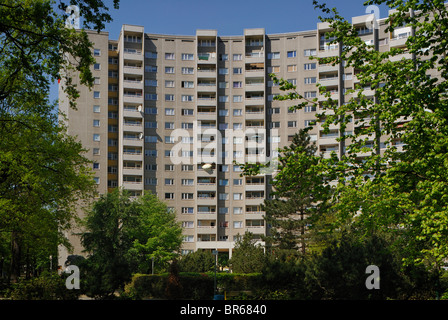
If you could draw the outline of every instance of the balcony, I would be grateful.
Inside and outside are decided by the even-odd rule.
[[[134,60],[143,61],[143,57],[144,58],[141,50],[137,49],[129,48],[124,48],[123,54],[123,58],[126,60]]]
[[[198,95],[197,102],[197,106],[216,106],[217,102],[216,97],[215,95]]]
[[[256,79],[252,78],[248,78],[250,79],[247,79],[245,85],[245,89],[247,92],[256,91],[263,91],[265,88],[264,78],[259,79],[261,78]]]
[[[125,103],[143,104],[143,96],[141,93],[137,93],[125,92],[123,95],[123,102]]]
[[[217,60],[216,57],[216,52],[199,52],[197,56],[198,62],[199,63],[208,63],[215,64]],[[203,48],[202,50],[204,50]]]
[[[265,57],[264,52],[258,52],[254,51],[256,52],[246,52],[245,59],[246,62],[249,63],[264,63],[265,59]]]
[[[143,75],[143,70],[142,66],[134,65],[126,65],[126,63],[123,67],[123,72],[124,74],[133,75]]]
[[[143,131],[143,127],[142,122],[134,121],[124,121],[122,130],[125,132],[141,133]]]
[[[203,80],[199,80],[197,84],[197,91],[200,92],[216,92],[217,88],[216,84],[216,80],[209,80],[211,81]]]
[[[141,80],[132,80],[128,79],[123,81],[123,88],[126,89],[143,89],[143,81]]]
[[[213,68],[209,66],[198,65],[197,73],[197,77],[200,78],[216,78],[217,72],[216,73],[216,68]]]

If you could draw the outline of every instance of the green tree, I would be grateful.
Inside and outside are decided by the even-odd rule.
[[[265,262],[265,256],[264,249],[261,245],[257,245],[252,233],[246,232],[236,243],[232,255],[232,257],[229,261],[233,272],[238,273],[256,273],[261,272],[264,266]]]
[[[138,199],[131,199],[125,190],[116,189],[112,192],[102,195],[99,200],[94,203],[91,210],[87,214],[83,223],[85,230],[81,236],[83,246],[88,254],[85,266],[86,272],[85,276],[87,293],[92,296],[110,296],[117,290],[123,288],[124,284],[130,280],[133,273],[147,273],[151,271],[151,258],[155,258],[158,269],[162,270],[168,266],[168,262],[177,256],[182,240],[182,231],[173,213],[169,212],[167,206],[158,199],[155,195],[147,194]]]
[[[0,132],[7,132],[7,139],[0,139],[0,231],[9,235],[11,246],[10,261],[11,265],[10,272],[13,282],[20,276],[20,265],[32,265],[36,268],[48,265],[50,255],[57,257],[57,245],[65,242],[61,232],[70,227],[75,213],[75,203],[92,196],[95,190],[90,163],[83,155],[85,151],[80,144],[67,134],[64,128],[57,125],[57,115],[49,116],[27,115],[14,118],[18,121],[0,122]],[[18,122],[22,120],[30,124],[25,126]]]
[[[327,33],[333,42],[343,45],[340,57],[320,59],[320,63],[340,63],[345,60],[345,67],[353,67],[360,82],[355,95],[340,106],[330,99],[323,104],[323,108],[333,111],[335,115],[327,118],[328,124],[338,124],[343,131],[351,120],[360,126],[351,134],[344,135],[342,139],[352,139],[347,148],[347,153],[342,159],[345,165],[344,178],[369,176],[373,183],[363,184],[358,177],[343,190],[355,194],[353,188],[363,188],[364,196],[376,188],[375,194],[382,199],[383,209],[375,208],[364,201],[360,203],[361,210],[340,211],[350,219],[355,216],[366,222],[365,229],[370,232],[379,226],[371,224],[371,216],[384,227],[394,224],[393,232],[399,229],[401,234],[398,238],[407,254],[404,260],[406,264],[421,264],[437,272],[448,255],[447,204],[448,171],[447,166],[447,88],[448,62],[447,57],[446,26],[448,22],[448,11],[446,5],[439,1],[407,2],[399,1],[371,0],[364,5],[380,5],[385,3],[395,11],[386,20],[387,27],[386,35],[402,27],[410,27],[412,31],[406,42],[406,48],[393,47],[386,51],[367,45],[358,35],[357,28],[340,16],[337,11],[315,1],[316,6],[327,16],[322,21],[329,22],[334,31]],[[373,99],[365,95],[362,88],[367,86],[376,90]],[[385,151],[381,151],[380,136],[387,137]],[[401,151],[395,145],[395,141],[400,141],[404,144]],[[358,157],[360,151],[368,153],[367,157]],[[402,54],[410,54],[412,58],[402,59]]]
[[[313,228],[318,226],[317,220],[327,213],[328,202],[331,198],[332,189],[329,183],[332,179],[326,168],[326,162],[321,155],[316,155],[317,146],[310,141],[308,129],[302,129],[294,136],[290,145],[279,149],[278,170],[273,176],[272,184],[273,188],[273,198],[264,200],[263,208],[266,213],[265,218],[266,222],[270,227],[267,239],[268,245],[287,250],[296,249],[305,254],[307,246],[311,243]],[[249,163],[245,168],[244,174],[249,175],[257,174],[260,170]]]
[[[213,272],[215,269],[215,257],[210,251],[206,250],[198,250],[188,254],[181,257],[181,258],[178,262],[179,269],[183,272]]]
[[[11,251],[9,255],[11,279],[15,282],[21,273],[20,266],[24,264],[38,266],[48,262],[49,254],[56,258],[56,246],[63,242],[62,231],[69,227],[74,214],[73,204],[92,195],[93,180],[88,171],[89,163],[83,156],[84,151],[80,145],[67,135],[65,130],[56,117],[56,105],[48,101],[50,84],[61,78],[63,89],[69,98],[71,106],[75,108],[78,91],[70,76],[72,71],[79,72],[82,85],[93,86],[93,76],[90,68],[95,62],[92,53],[92,46],[85,31],[65,28],[65,21],[68,15],[65,11],[67,3],[61,0],[56,7],[56,2],[48,0],[5,0],[0,3],[0,135],[3,139],[0,143],[0,232],[9,234]],[[98,31],[111,19],[107,8],[101,0],[71,1],[79,6],[85,27],[94,26]],[[114,7],[118,9],[118,0],[114,0]]]

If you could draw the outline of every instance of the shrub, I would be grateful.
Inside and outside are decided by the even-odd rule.
[[[12,285],[12,288],[8,291],[7,296],[13,300],[74,300],[78,299],[79,291],[77,290],[70,290],[65,287],[65,279],[56,273],[52,273],[46,272],[39,276],[28,280],[21,280],[17,283]]]

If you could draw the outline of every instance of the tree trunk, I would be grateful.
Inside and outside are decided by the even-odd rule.
[[[20,235],[17,231],[13,231],[11,235],[11,258],[10,279],[13,283],[17,282],[20,276],[20,268],[21,252]]]

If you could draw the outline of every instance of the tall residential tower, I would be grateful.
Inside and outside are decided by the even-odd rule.
[[[270,72],[295,84],[298,92],[306,98],[324,100],[319,94],[317,83],[325,86],[334,99],[344,104],[346,90],[354,88],[357,81],[355,71],[342,65],[320,65],[310,57],[326,57],[340,54],[338,45],[329,45],[325,35],[330,25],[321,22],[315,30],[281,34],[266,34],[264,29],[245,29],[242,36],[219,36],[216,30],[197,30],[196,36],[178,36],[146,33],[143,26],[123,25],[118,41],[109,39],[108,33],[88,32],[94,48],[95,65],[92,71],[96,82],[91,90],[82,86],[77,110],[71,110],[60,92],[60,109],[68,115],[68,132],[76,136],[89,151],[88,156],[92,161],[99,192],[105,193],[117,187],[128,189],[133,197],[148,191],[155,193],[175,211],[184,231],[183,252],[207,249],[231,252],[237,237],[249,231],[259,238],[267,232],[260,204],[269,196],[271,176],[242,177],[239,166],[233,162],[266,161],[276,156],[276,148],[286,146],[298,130],[312,125],[311,136],[318,146],[318,152],[328,156],[334,150],[340,155],[346,150],[337,140],[341,133],[335,125],[326,134],[315,116],[320,108],[311,105],[293,113],[287,109],[292,102],[272,100],[274,96],[282,93],[269,77]],[[381,51],[404,45],[411,32],[409,28],[396,29],[393,33],[385,33],[385,20],[379,20],[379,31],[372,28],[372,14],[353,18],[352,22],[358,29],[361,38]],[[355,124],[350,124],[346,131],[355,130]],[[374,92],[369,89],[363,94],[373,96]],[[80,253],[79,245],[75,245],[75,253]]]

